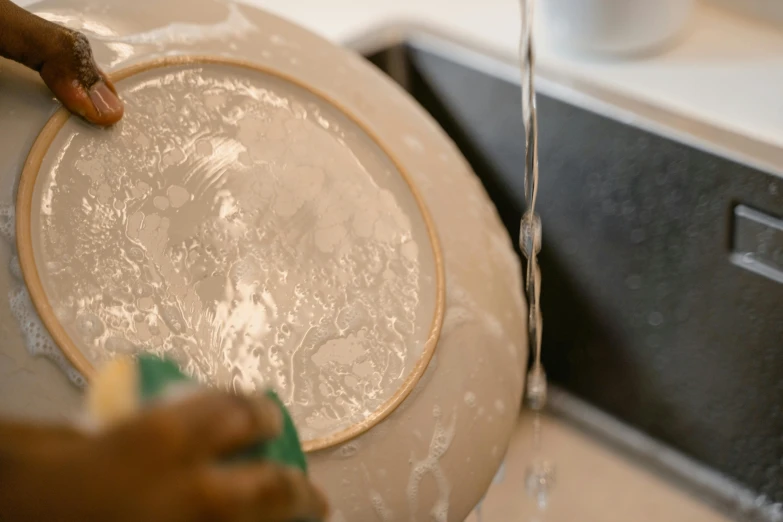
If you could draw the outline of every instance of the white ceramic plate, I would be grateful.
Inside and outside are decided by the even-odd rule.
[[[518,261],[492,204],[452,142],[407,94],[363,59],[283,20],[246,6],[206,0],[143,3],[114,0],[65,0],[33,4],[32,11],[87,33],[100,65],[113,74],[128,105],[124,122],[111,130],[95,129],[60,111],[34,74],[3,64],[8,103],[0,104],[0,172],[10,188],[20,179],[16,227],[20,259],[29,288],[0,277],[0,289],[9,292],[29,354],[46,354],[74,376],[90,377],[92,366],[120,351],[150,349],[178,355],[189,370],[209,383],[251,389],[270,384],[281,389],[307,442],[312,473],[335,506],[335,521],[463,520],[482,496],[500,464],[517,416],[527,359],[525,317]],[[0,366],[3,383],[18,393],[4,395],[0,405],[37,415],[70,410],[77,394],[21,348],[18,337],[6,344]],[[0,232],[6,231],[13,213],[3,210]],[[0,202],[11,203],[11,189],[0,193]],[[24,372],[5,363],[18,360]],[[27,306],[27,288],[35,306]]]
[[[156,62],[121,73],[118,88],[127,106],[127,118],[111,129],[97,129],[62,111],[51,120],[34,146],[22,177],[18,208],[21,215],[19,240],[21,266],[42,320],[78,371],[90,376],[94,366],[117,356],[146,351],[172,357],[200,381],[252,393],[274,386],[299,422],[300,434],[307,449],[317,449],[350,439],[384,417],[406,397],[426,368],[437,343],[443,316],[444,280],[439,246],[423,203],[395,162],[355,120],[312,90],[255,66],[224,60],[189,58]]]

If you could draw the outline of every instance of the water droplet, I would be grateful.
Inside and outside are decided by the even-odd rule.
[[[525,482],[526,491],[530,497],[534,499],[539,509],[543,510],[547,507],[556,478],[554,465],[550,462],[545,460],[539,460],[534,462],[526,469]]]
[[[525,399],[528,407],[534,410],[540,410],[545,406],[547,397],[547,381],[545,372],[541,366],[536,366],[528,372],[526,388],[526,395]]]
[[[520,226],[520,237],[519,242],[522,253],[528,258],[534,253],[538,254],[541,248],[542,234],[541,222],[539,216],[526,212],[523,217]]]

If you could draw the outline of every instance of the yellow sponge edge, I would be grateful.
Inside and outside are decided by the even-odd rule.
[[[132,359],[116,359],[105,365],[97,374],[87,391],[86,403],[89,417],[101,427],[106,427],[122,421],[136,414],[141,408],[139,389],[139,381],[138,368]]]

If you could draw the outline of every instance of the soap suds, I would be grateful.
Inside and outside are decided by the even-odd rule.
[[[165,197],[161,196],[157,196],[153,199],[153,203],[155,207],[162,211],[165,211],[169,206],[169,199]]]
[[[183,206],[190,198],[190,194],[185,188],[175,185],[171,185],[167,191],[167,195],[172,207],[173,208],[177,209]]]
[[[440,408],[436,405],[433,409],[433,415],[435,423],[427,457],[417,461],[412,455],[412,467],[406,490],[411,519],[415,519],[419,504],[418,494],[421,481],[428,474],[432,476],[436,483],[438,494],[430,514],[435,522],[448,522],[448,511],[451,488],[440,465],[440,460],[450,447],[456,432],[456,407],[453,411],[448,425],[444,426]]]
[[[50,211],[41,222],[40,254],[48,267],[41,277],[69,335],[92,363],[98,364],[119,354],[148,351],[175,359],[190,375],[202,381],[247,391],[274,386],[298,423],[303,441],[328,436],[367,419],[404,384],[426,345],[435,302],[432,255],[423,218],[392,160],[341,111],[281,80],[251,73],[226,76],[220,68],[183,66],[138,75],[124,85],[126,116],[108,141],[66,125],[54,146],[61,153],[45,158],[39,175]],[[82,175],[70,176],[76,166]]]
[[[86,387],[86,379],[69,363],[44,326],[33,305],[22,275],[18,257],[14,255],[10,259],[9,270],[14,279],[11,284],[8,296],[11,313],[19,325],[27,351],[33,357],[45,357],[54,363],[68,378],[76,386],[82,388]],[[0,208],[0,236],[15,252],[16,246],[15,221],[15,210],[13,206],[3,204]]]
[[[387,506],[380,494],[376,491],[371,490],[369,493],[370,497],[370,501],[374,511],[381,522],[392,522],[394,519],[393,511]]]
[[[351,441],[344,444],[332,453],[336,458],[341,459],[349,459],[355,456],[359,451],[360,447],[359,442],[355,441]]]

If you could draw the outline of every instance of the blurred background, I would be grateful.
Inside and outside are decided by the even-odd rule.
[[[543,269],[544,362],[554,387],[544,425],[544,447],[557,465],[557,482],[544,513],[524,493],[524,469],[530,458],[530,420],[524,413],[506,464],[475,518],[493,521],[536,520],[656,521],[783,520],[783,157],[783,2],[776,0],[538,0],[536,34],[541,177],[538,208],[543,220]],[[365,55],[420,102],[452,137],[485,185],[513,239],[517,237],[523,209],[524,133],[520,115],[519,64],[520,5],[516,0],[245,0],[293,20]]]

